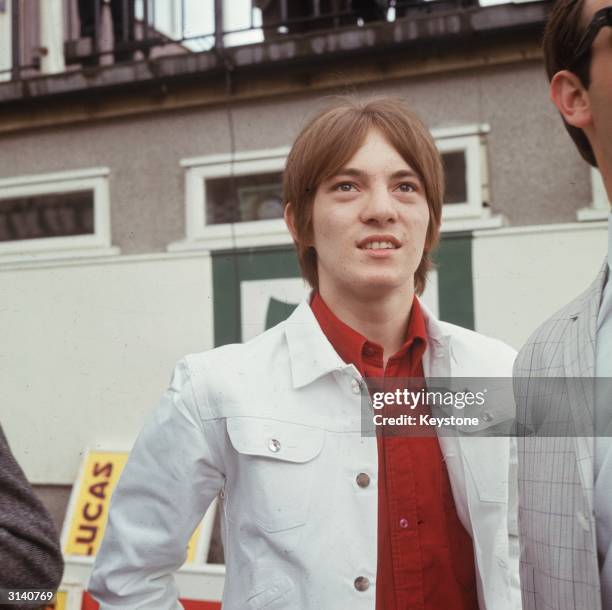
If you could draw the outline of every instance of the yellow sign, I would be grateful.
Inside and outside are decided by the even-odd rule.
[[[76,482],[67,519],[69,519],[68,534],[64,543],[64,553],[68,555],[96,555],[104,535],[111,497],[128,458],[128,452],[89,452],[84,458],[79,478]],[[201,525],[195,531],[189,542],[186,563],[192,563],[196,560],[197,546],[200,537]]]
[[[67,599],[68,595],[66,591],[57,591],[55,596],[55,600],[51,605],[44,606],[44,610],[66,610],[67,606]]]
[[[71,521],[68,535],[65,545],[64,552],[69,555],[96,555],[104,535],[111,495],[115,488],[128,457],[127,452],[92,452],[86,455],[77,486],[76,501],[72,508]]]

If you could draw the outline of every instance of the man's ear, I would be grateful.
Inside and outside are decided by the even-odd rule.
[[[293,207],[291,202],[289,202],[285,205],[284,212],[284,219],[287,227],[294,241],[297,242],[297,234],[295,226],[295,221]]]
[[[577,128],[583,129],[592,122],[592,117],[588,92],[584,87],[578,76],[567,70],[563,70],[556,73],[553,77],[550,84],[550,98],[568,124]]]

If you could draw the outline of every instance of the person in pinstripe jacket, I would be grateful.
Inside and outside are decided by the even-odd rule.
[[[13,456],[1,426],[0,427],[0,590],[31,589],[57,590],[61,580],[64,566],[57,532],[51,517],[31,487],[18,463]],[[32,604],[19,606],[0,603],[0,610],[9,609],[32,608]]]
[[[524,610],[612,610],[612,384],[612,280],[609,276],[612,257],[612,229],[610,220],[608,256],[592,284],[585,292],[542,325],[530,338],[519,354],[514,367],[514,385],[519,429],[529,430],[533,435],[519,438],[519,527],[521,551],[520,571]],[[544,52],[550,84],[550,95],[582,157],[601,172],[609,200],[612,195],[612,0],[558,0],[551,11],[544,38]]]

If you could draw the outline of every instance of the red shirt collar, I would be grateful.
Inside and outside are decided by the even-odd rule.
[[[360,372],[364,372],[364,357],[377,353],[382,357],[383,349],[379,344],[372,342],[343,322],[331,311],[318,292],[316,292],[311,303],[312,310],[322,330],[338,354],[344,362],[354,364]],[[397,360],[412,350],[411,360],[420,360],[426,348],[427,342],[427,333],[424,315],[416,295],[413,300],[405,341],[401,347],[389,360]]]

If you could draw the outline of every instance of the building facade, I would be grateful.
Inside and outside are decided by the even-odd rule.
[[[445,0],[420,3],[390,3],[376,19],[357,13],[349,3],[317,15],[307,2],[302,17],[291,19],[285,2],[272,17],[247,4],[229,17],[219,0],[203,17],[198,40],[185,37],[185,1],[157,24],[148,12],[157,3],[137,3],[129,33],[117,34],[109,4],[102,3],[93,35],[81,36],[77,2],[0,1],[0,32],[12,32],[11,44],[0,40],[0,138],[0,335],[2,339],[0,382],[7,391],[0,419],[20,463],[61,528],[86,450],[129,450],[144,419],[164,390],[175,361],[185,354],[252,337],[285,317],[307,292],[282,218],[281,174],[287,150],[307,118],[337,95],[395,95],[406,101],[429,126],[443,155],[448,179],[442,238],[424,300],[441,318],[502,339],[518,349],[537,325],[591,282],[606,252],[608,206],[599,176],[580,159],[549,99],[539,43],[550,2],[540,1],[483,6]],[[208,561],[223,561],[218,539],[214,533]]]

